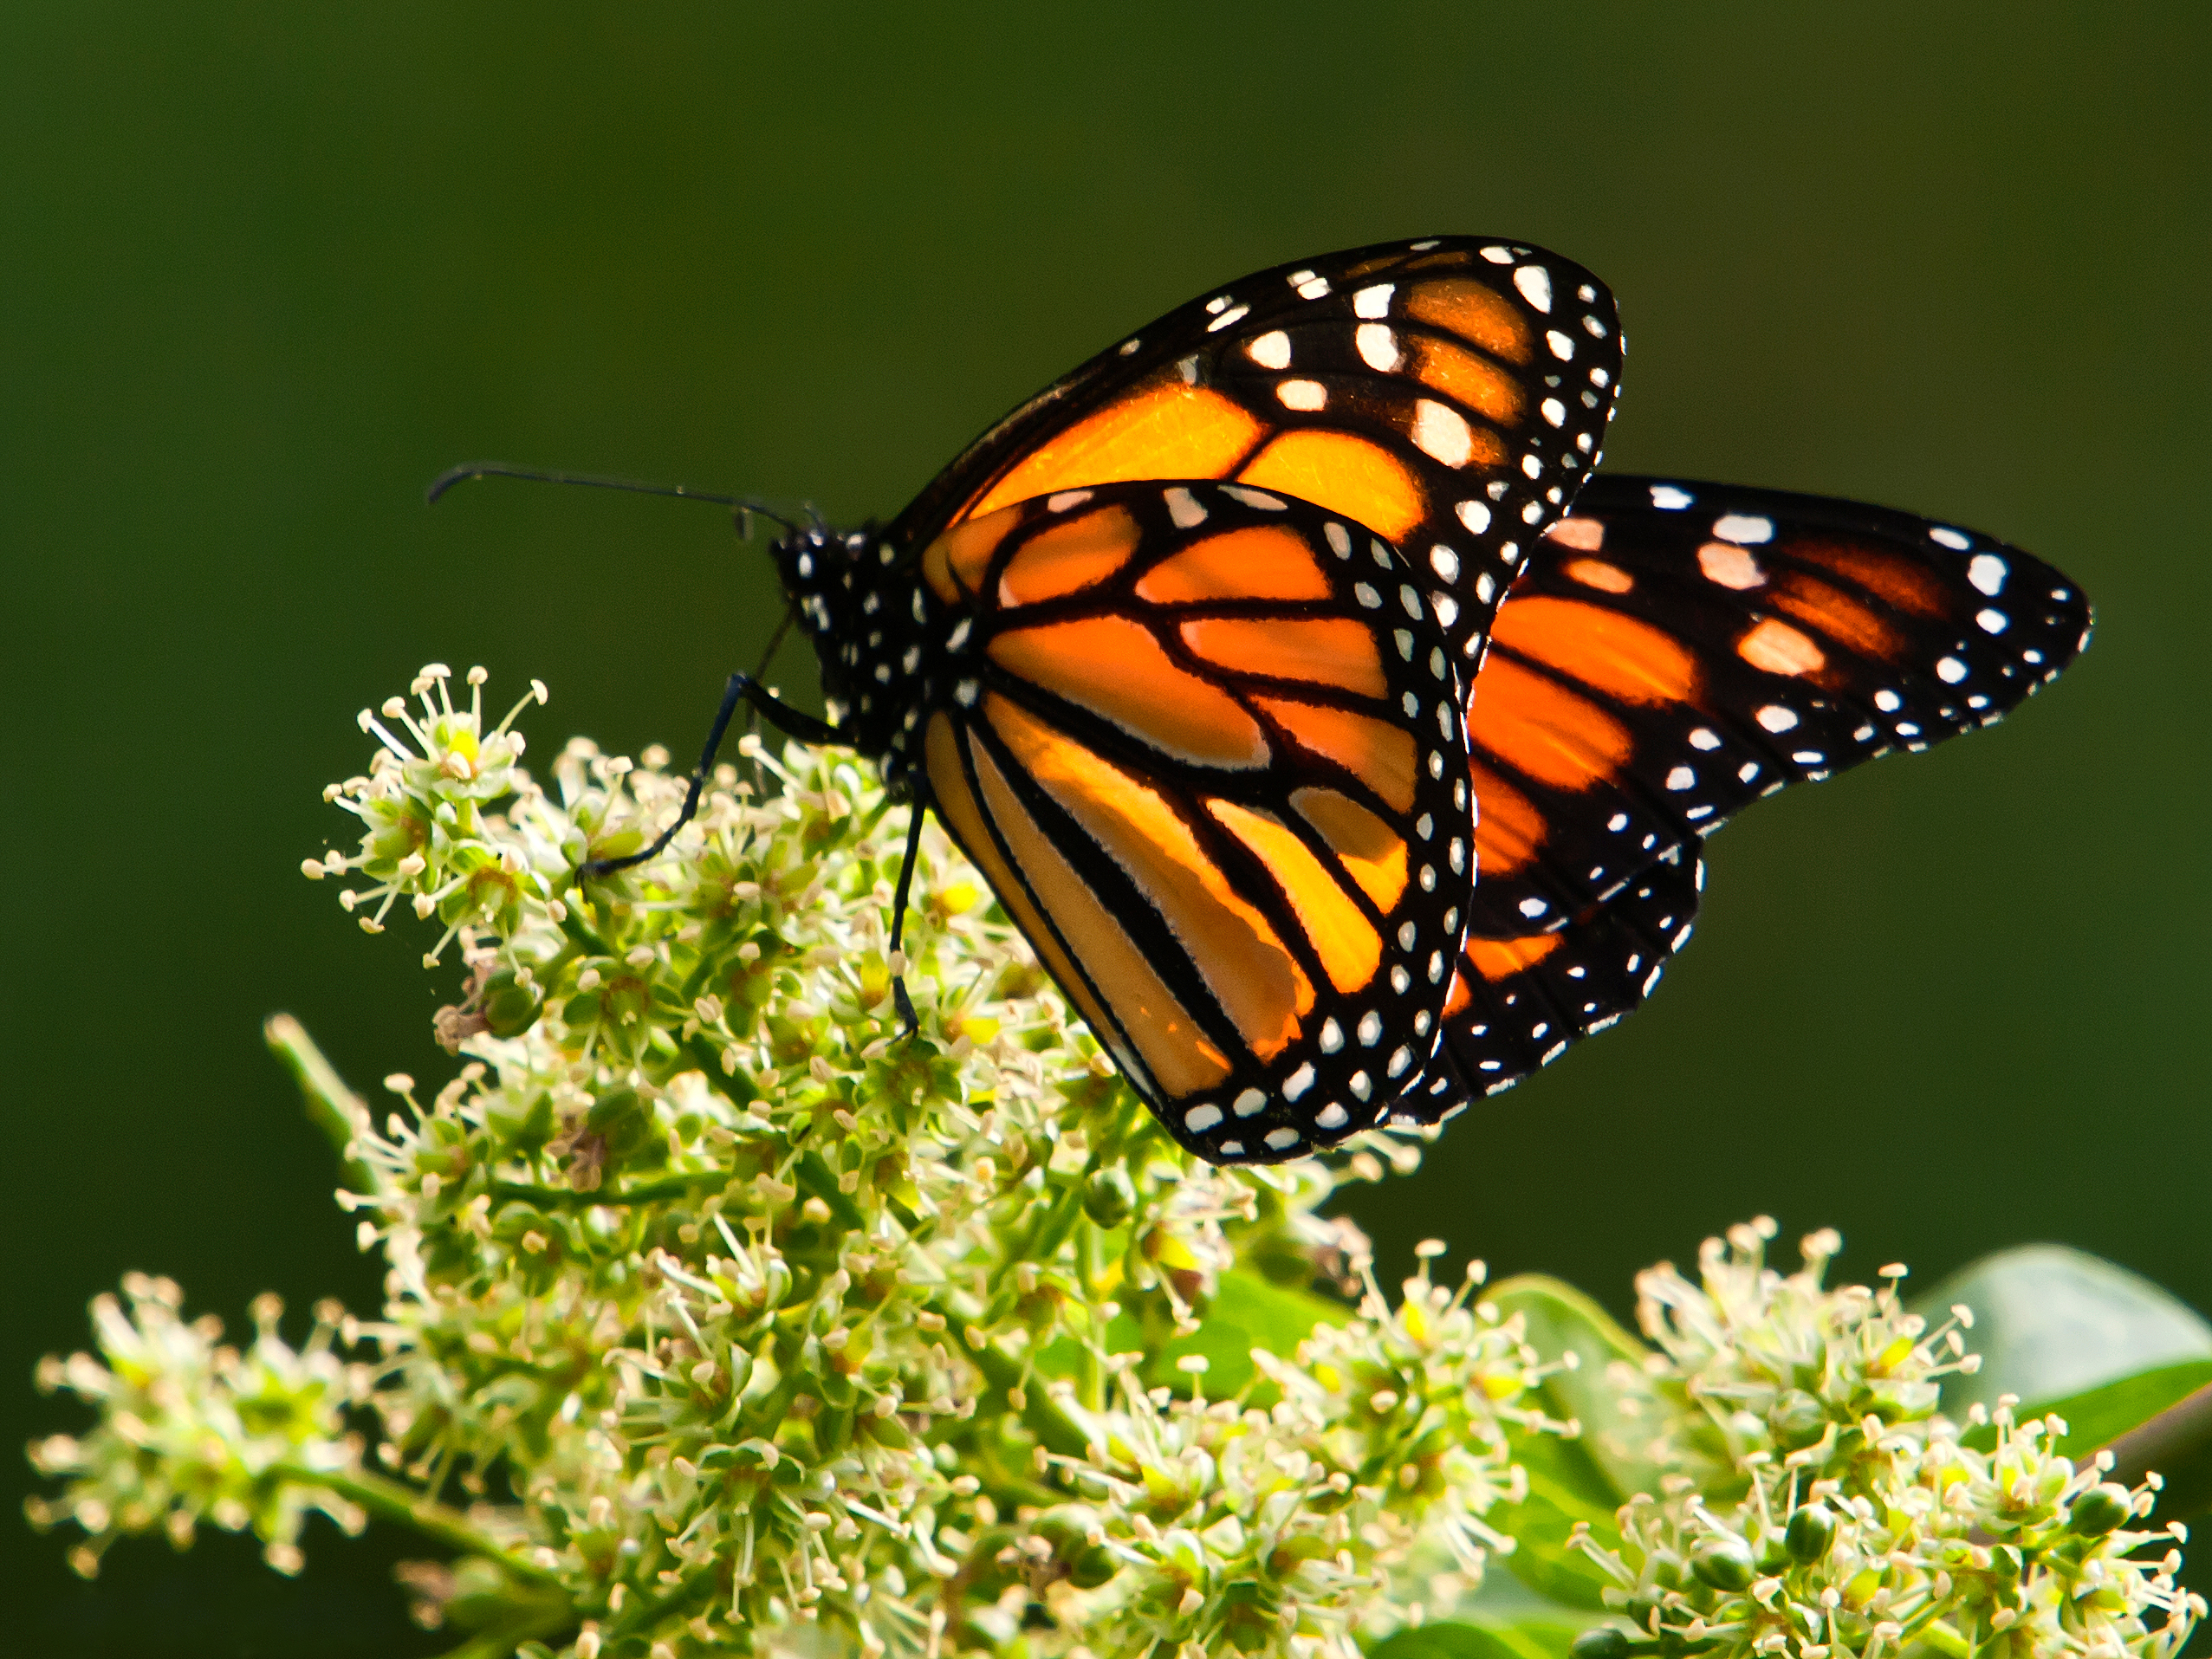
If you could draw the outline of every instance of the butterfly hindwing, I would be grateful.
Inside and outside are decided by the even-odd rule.
[[[924,550],[921,578],[947,610],[954,683],[929,717],[923,751],[932,802],[1084,1016],[1177,1139],[1214,1162],[1275,1160],[1327,1145],[1395,1112],[1430,1070],[1472,883],[1470,814],[1457,665],[1411,572],[1388,542],[1340,516],[1271,492],[1203,481],[1112,483],[1014,503],[957,524]]]
[[[1539,249],[1493,238],[1440,237],[1365,247],[1254,274],[1177,308],[1065,377],[979,437],[886,530],[885,548],[913,551],[949,526],[1029,498],[1127,480],[1226,479],[1299,498],[1382,535],[1422,575],[1452,650],[1475,655],[1497,600],[1544,525],[1560,515],[1597,459],[1618,386],[1622,347],[1612,294],[1582,267]]]
[[[1668,852],[1690,846],[1754,799],[1798,781],[1815,781],[1897,748],[1914,750],[2000,718],[2069,663],[2086,640],[2090,607],[2077,586],[2047,564],[1990,538],[1900,512],[1781,492],[1599,475],[1542,541],[1500,612],[1471,695],[1470,755],[1480,809],[1478,882],[1470,933],[1499,939],[1566,928]]]
[[[1611,1026],[1652,995],[1668,960],[1688,942],[1698,905],[1704,871],[1696,846],[1671,850],[1602,903],[1592,904],[1565,929],[1499,940],[1468,936],[1447,1010],[1447,1046],[1455,1066],[1473,1093],[1496,1093],[1556,1059],[1574,1041]]]

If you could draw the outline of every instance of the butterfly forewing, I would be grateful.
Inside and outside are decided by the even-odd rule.
[[[1452,651],[1475,655],[1496,602],[1543,527],[1563,513],[1599,452],[1619,376],[1621,338],[1611,293],[1579,264],[1524,244],[1476,237],[1437,237],[1356,249],[1260,272],[1185,304],[1067,375],[978,439],[888,529],[886,545],[913,548],[946,527],[1026,499],[1124,480],[1229,479],[1306,501],[1383,536],[1422,574]]]
[[[1956,527],[1858,503],[1726,486],[1599,476],[1544,537],[1501,611],[1471,693],[1469,751],[1479,807],[1477,885],[1452,1022],[1454,1053],[1471,1084],[1508,1082],[1648,996],[1659,964],[1683,943],[1696,900],[1697,842],[1755,798],[1899,748],[1914,750],[2000,718],[2068,664],[2087,638],[2089,603],[2069,579],[2020,550]]]
[[[1394,1115],[1436,1117],[1408,1092],[1427,1085],[1472,881],[1471,807],[1460,716],[1464,685],[1413,574],[1387,541],[1343,517],[1271,492],[1198,481],[1109,484],[1015,503],[957,523],[924,551],[921,577],[958,619],[952,693],[931,714],[924,748],[933,802],[1088,1022],[1178,1141],[1216,1162],[1294,1157]]]

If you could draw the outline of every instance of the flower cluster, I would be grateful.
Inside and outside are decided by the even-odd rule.
[[[2157,1477],[2134,1491],[2103,1480],[2104,1461],[2079,1470],[2053,1449],[2066,1426],[2054,1417],[2019,1422],[2008,1403],[1992,1415],[1974,1407],[1964,1434],[1936,1413],[1940,1377],[1975,1364],[1964,1351],[1965,1308],[1932,1332],[1897,1296],[1903,1267],[1884,1268],[1883,1288],[1821,1286],[1839,1240],[1830,1231],[1804,1240],[1801,1270],[1786,1276],[1765,1263],[1774,1224],[1762,1218],[1703,1247],[1695,1283],[1665,1265],[1639,1278],[1639,1324],[1657,1349],[1644,1380],[1657,1434],[1644,1454],[1665,1470],[1659,1494],[1638,1497],[1622,1510],[1618,1548],[1585,1536],[1584,1547],[1616,1583],[1606,1597],[1629,1621],[1581,1637],[1578,1659],[1618,1659],[1641,1653],[1871,1659],[1914,1649],[1958,1659],[1972,1655],[2159,1659],[2178,1651],[2204,1604],[2175,1585],[2179,1552],[2139,1552],[2186,1538],[2178,1522],[2150,1531],[2132,1524],[2152,1509]]]
[[[398,1518],[465,1557],[410,1574],[424,1620],[479,1628],[473,1650],[673,1656],[819,1642],[847,1652],[1142,1655],[1169,1649],[1353,1656],[1355,1634],[1404,1618],[1409,1598],[1472,1589],[1491,1546],[1481,1515],[1518,1489],[1506,1434],[1552,1428],[1524,1397],[1545,1373],[1514,1320],[1418,1275],[1395,1303],[1375,1288],[1357,1230],[1315,1214],[1337,1185],[1417,1161],[1413,1144],[1379,1137],[1334,1174],[1318,1163],[1224,1171],[1177,1149],[1119,1080],[953,847],[925,831],[902,952],[885,936],[909,818],[849,756],[744,742],[665,856],[608,876],[582,867],[645,847],[685,790],[653,751],[639,767],[571,742],[539,783],[512,720],[485,730],[478,671],[459,707],[439,665],[362,724],[382,745],[367,773],[329,792],[363,826],[357,846],[308,863],[377,932],[403,907],[442,930],[426,962],[457,948],[465,985],[434,1029],[457,1066],[438,1087],[394,1075],[381,1118],[334,1078],[295,1024],[270,1027],[341,1152],[361,1242],[388,1264],[380,1318],[324,1317],[297,1355],[269,1326],[243,1361],[178,1321],[167,1291],[101,1325],[105,1361],[73,1360],[56,1377],[103,1408],[102,1429],[42,1458],[70,1486],[36,1519],[80,1520],[96,1539],[211,1518],[255,1526],[289,1566],[303,1509]],[[1354,1284],[1356,1309],[1311,1293],[1317,1279]],[[910,987],[919,1028],[901,1029],[893,976]]]
[[[343,1409],[366,1392],[362,1373],[343,1364],[333,1347],[343,1314],[333,1302],[317,1306],[314,1330],[302,1349],[291,1348],[276,1332],[282,1303],[265,1294],[253,1306],[256,1338],[243,1350],[222,1343],[222,1323],[209,1315],[187,1323],[180,1315],[182,1293],[173,1281],[133,1273],[123,1281],[124,1299],[102,1295],[92,1306],[101,1357],[84,1353],[42,1361],[36,1381],[44,1393],[66,1389],[100,1407],[99,1424],[82,1440],[58,1435],[34,1443],[31,1460],[41,1473],[70,1480],[60,1500],[32,1500],[30,1519],[39,1526],[72,1520],[88,1536],[72,1551],[72,1565],[88,1577],[116,1536],[161,1527],[179,1548],[188,1545],[203,1520],[230,1532],[251,1527],[264,1541],[266,1559],[279,1571],[295,1572],[303,1562],[297,1540],[308,1512],[320,1509],[350,1533],[366,1524],[362,1507],[322,1481],[348,1459]]]

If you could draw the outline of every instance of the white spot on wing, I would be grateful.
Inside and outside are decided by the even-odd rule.
[[[1969,675],[1967,666],[1955,657],[1946,656],[1937,661],[1936,668],[1938,677],[1946,683],[1955,684],[1963,680]]]
[[[1671,511],[1685,509],[1694,504],[1694,496],[1688,492],[1670,485],[1660,484],[1650,487],[1650,492],[1652,504],[1657,509]]]
[[[1244,348],[1253,361],[1266,368],[1279,370],[1288,367],[1291,360],[1291,347],[1288,334],[1281,330],[1274,330],[1255,338]]]
[[[1363,361],[1378,372],[1396,371],[1403,360],[1395,334],[1388,326],[1379,323],[1363,323],[1355,329],[1355,346]]]
[[[1969,581],[1977,591],[1988,597],[1996,597],[2001,590],[2008,571],[2005,561],[1997,555],[1984,553],[1975,556],[1969,562],[1968,572]]]
[[[1207,516],[1206,509],[1197,501],[1188,489],[1178,486],[1165,490],[1164,498],[1173,522],[1177,528],[1188,529],[1203,522]]]
[[[1758,586],[1766,581],[1766,574],[1754,554],[1735,544],[1709,541],[1700,547],[1697,556],[1700,570],[1709,580],[1722,586],[1740,590]]]
[[[1357,291],[1353,296],[1353,309],[1356,316],[1364,320],[1376,320],[1387,316],[1390,301],[1395,285],[1385,283],[1374,285]]]
[[[1960,531],[1945,527],[1931,527],[1929,532],[1930,537],[1939,544],[1956,551],[1968,551],[1971,546],[1970,539]]]
[[[1426,399],[1417,401],[1411,435],[1414,444],[1439,462],[1451,467],[1463,466],[1472,456],[1473,435],[1467,421],[1457,412],[1443,404]]]
[[[1223,1115],[1218,1107],[1211,1105],[1203,1105],[1190,1109],[1185,1115],[1185,1127],[1192,1133],[1203,1132],[1214,1127],[1223,1121]]]
[[[1800,722],[1794,711],[1779,704],[1768,704],[1759,709],[1755,716],[1760,725],[1770,733],[1781,734],[1794,729]]]
[[[1774,527],[1771,520],[1761,515],[1727,515],[1716,521],[1713,533],[1724,541],[1742,545],[1755,545],[1772,540]]]
[[[1237,306],[1218,316],[1208,325],[1208,332],[1216,332],[1233,325],[1248,314],[1249,308],[1245,306]]]
[[[1514,283],[1528,304],[1540,312],[1548,314],[1552,302],[1552,287],[1549,273],[1541,266],[1524,265],[1515,269],[1513,278]]]
[[[1325,408],[1327,401],[1327,390],[1320,382],[1302,379],[1285,379],[1277,386],[1277,396],[1283,406],[1291,410],[1304,412],[1318,412]]]

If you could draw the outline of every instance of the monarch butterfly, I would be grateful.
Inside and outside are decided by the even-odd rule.
[[[1213,1163],[1278,1161],[1385,1122],[1432,1124],[1513,1083],[1639,1004],[1689,936],[1703,882],[1700,840],[1754,797],[1994,721],[2057,673],[2087,641],[2087,601],[2051,567],[1986,537],[1891,510],[1777,492],[1593,474],[1618,388],[1623,342],[1609,290],[1572,261],[1508,240],[1443,237],[1365,248],[1257,273],[1175,309],[1056,382],[978,437],[889,524],[846,534],[789,522],[773,549],[785,590],[818,651],[833,723],[788,710],[749,676],[733,675],[684,813],[645,852],[586,867],[596,874],[656,855],[684,821],[740,697],[793,736],[857,748],[917,807],[892,910],[896,952],[924,811],[935,811],[1170,1134]]]

